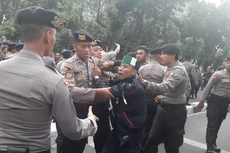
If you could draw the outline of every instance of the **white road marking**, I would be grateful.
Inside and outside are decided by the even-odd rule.
[[[202,114],[205,114],[207,112],[205,111],[201,111],[203,112],[194,113],[186,116],[189,117],[194,116]]]
[[[187,138],[184,138],[184,143],[189,144],[190,145],[201,149],[206,150],[207,148],[206,144],[195,141]],[[221,153],[230,153],[230,152],[226,151],[221,149]]]

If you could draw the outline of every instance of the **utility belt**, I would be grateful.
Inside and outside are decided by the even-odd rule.
[[[186,108],[186,105],[184,104],[169,104],[164,102],[160,102],[160,106],[167,110],[174,109]]]
[[[222,103],[220,102],[230,103],[230,98],[228,97],[224,97],[216,95],[212,93],[210,96],[209,95],[210,101],[208,102],[215,102]],[[214,100],[210,100],[212,99],[214,99]]]
[[[30,152],[29,148],[25,148],[21,147],[22,148],[18,147],[9,147],[8,146],[7,151],[1,151],[0,149],[0,153],[30,153]],[[45,151],[37,152],[38,153],[50,153],[50,150]]]

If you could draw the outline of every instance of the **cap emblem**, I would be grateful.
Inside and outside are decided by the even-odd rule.
[[[58,28],[62,26],[63,25],[63,21],[57,16],[55,16],[53,21],[50,22],[54,25],[54,27]]]
[[[77,35],[79,36],[79,40],[83,40],[81,41],[86,40],[86,35]]]

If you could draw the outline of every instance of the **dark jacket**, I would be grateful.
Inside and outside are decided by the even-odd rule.
[[[141,138],[141,131],[144,121],[146,117],[146,112],[145,93],[140,83],[136,78],[136,76],[132,76],[122,81],[118,80],[114,81],[110,81],[110,83],[111,87],[110,92],[114,95],[115,99],[112,99],[113,111],[111,119],[112,124],[121,142],[121,144],[127,143],[132,144],[136,144],[140,142]],[[98,87],[105,87],[105,85],[102,81],[98,80],[97,80],[95,84]]]

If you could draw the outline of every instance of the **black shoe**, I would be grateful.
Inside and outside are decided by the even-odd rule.
[[[187,101],[186,105],[190,106],[191,104],[190,105]]]
[[[221,152],[221,149],[217,148],[217,146],[215,142],[213,145],[213,150],[216,152]]]
[[[208,143],[207,146],[207,148],[206,153],[218,153],[222,150],[219,149],[219,151],[217,151],[218,149],[217,147],[215,150],[214,145],[216,145],[212,143]]]

